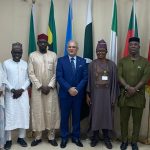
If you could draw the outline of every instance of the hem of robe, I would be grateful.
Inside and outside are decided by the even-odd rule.
[[[60,121],[56,121],[55,126],[51,127],[44,127],[40,129],[38,128],[32,128],[33,131],[41,131],[55,129],[59,129],[60,127]]]
[[[109,130],[113,130],[113,128],[101,127],[97,128],[91,128],[92,132],[93,131],[105,129]]]
[[[91,125],[91,129],[92,131],[105,129],[112,130],[113,130],[113,128],[112,123],[109,127],[105,125],[103,126],[97,126]]]
[[[29,126],[25,126],[21,127],[23,126],[20,126],[16,127],[10,127],[12,128],[5,127],[5,130],[9,130],[22,129],[29,129]]]

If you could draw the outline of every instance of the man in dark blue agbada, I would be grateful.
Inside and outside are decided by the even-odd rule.
[[[56,72],[56,78],[60,86],[59,91],[60,104],[61,116],[61,126],[60,124],[61,136],[62,140],[60,145],[61,149],[66,147],[69,135],[69,123],[68,125],[69,120],[70,112],[72,113],[72,131],[71,136],[73,144],[74,142],[78,147],[83,147],[83,145],[80,140],[80,113],[82,101],[84,96],[84,92],[86,87],[87,81],[87,70],[86,63],[85,59],[82,58],[78,56],[77,57],[78,45],[76,41],[69,41],[68,44],[68,55],[65,56],[58,59],[57,67]]]

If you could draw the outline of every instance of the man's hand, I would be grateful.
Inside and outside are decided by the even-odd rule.
[[[68,91],[71,96],[76,96],[78,93],[77,89],[75,87],[71,87]]]
[[[46,95],[48,95],[50,91],[51,87],[47,86],[42,86],[41,89],[42,93]]]
[[[126,89],[127,91],[126,96],[128,97],[133,96],[136,92],[136,88],[130,86]]]
[[[21,96],[24,91],[24,89],[17,89],[19,90],[12,89],[11,91],[13,94],[13,99],[17,99],[17,98],[21,97]]]

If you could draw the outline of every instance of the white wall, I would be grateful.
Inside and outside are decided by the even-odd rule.
[[[32,3],[31,0],[26,0],[26,2],[23,0],[0,0],[0,60],[1,62],[11,57],[10,53],[11,49],[11,43],[18,41],[23,44],[24,53],[23,58],[27,61],[28,42],[29,30],[29,26],[31,7]],[[94,51],[98,40],[104,38],[107,42],[109,48],[110,32],[111,25],[112,7],[112,0],[93,0],[93,25]],[[139,35],[141,38],[141,54],[147,58],[148,48],[150,37],[150,0],[136,0],[136,11],[139,31]],[[86,16],[87,6],[88,0],[73,0],[73,21],[74,39],[78,41],[79,45],[79,55],[81,56],[83,55],[84,33],[84,29],[86,22]],[[64,47],[67,20],[68,10],[68,0],[54,0],[55,18],[56,28],[57,32],[58,52],[58,56],[62,56]],[[132,0],[118,0],[118,30],[119,50],[123,50],[127,31],[128,27],[132,4]],[[36,0],[36,9],[37,30],[37,34],[42,32],[47,33],[48,19],[49,18],[50,0]]]

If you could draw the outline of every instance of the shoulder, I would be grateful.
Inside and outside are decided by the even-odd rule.
[[[89,65],[95,64],[97,61],[97,59],[96,59],[92,60],[92,61]]]
[[[27,65],[27,62],[25,60],[21,59],[20,62],[21,64],[26,65]]]
[[[150,62],[148,61],[149,60],[141,56],[140,59],[139,63],[144,67],[148,66],[149,68],[150,66]]]
[[[12,59],[8,59],[4,61],[3,64],[4,65],[6,65],[12,62]]]
[[[38,56],[38,52],[36,51],[32,52],[29,56],[31,58],[36,56],[37,54]]]
[[[69,58],[67,57],[69,56],[61,56],[63,57],[59,57],[58,60],[59,61],[64,61]]]
[[[128,56],[126,57],[124,57],[119,60],[120,61],[126,61],[130,58]]]
[[[108,59],[108,64],[112,66],[116,66],[116,65],[112,60]]]
[[[84,63],[86,63],[86,60],[83,58],[79,56],[76,56],[76,58],[80,61]]]
[[[129,57],[128,56],[123,58],[122,58],[117,62],[120,63],[127,63],[125,62],[129,61]]]
[[[93,67],[97,62],[98,59],[96,59],[92,60],[88,65],[88,68],[91,68],[89,69],[93,68]]]
[[[140,56],[140,60],[144,62],[148,62],[147,63],[149,62],[148,59],[147,59],[142,56]]]
[[[52,51],[48,50],[47,53],[49,55],[52,57],[57,57],[56,53]]]

